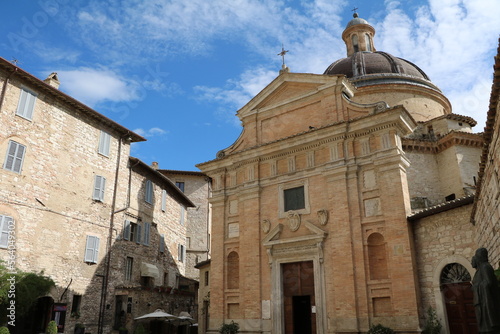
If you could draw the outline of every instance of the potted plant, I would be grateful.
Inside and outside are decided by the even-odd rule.
[[[0,334],[10,334],[10,332],[8,328],[6,327],[0,327]]]
[[[427,317],[424,329],[423,328],[422,334],[437,334],[441,333],[441,330],[442,326],[438,319],[435,311],[433,308],[429,307],[427,313]]]
[[[238,333],[239,329],[239,325],[233,321],[232,320],[230,324],[222,324],[219,330],[219,333],[224,334],[234,334]]]
[[[46,331],[46,334],[57,334],[58,332],[57,323],[53,320],[48,323]]]

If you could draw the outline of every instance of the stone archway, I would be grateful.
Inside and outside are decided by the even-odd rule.
[[[435,269],[433,279],[434,293],[437,317],[442,320],[444,334],[470,334],[477,333],[474,310],[473,306],[470,302],[472,296],[472,292],[470,288],[470,283],[474,270],[468,259],[455,255],[442,259]],[[460,320],[455,316],[460,313]]]

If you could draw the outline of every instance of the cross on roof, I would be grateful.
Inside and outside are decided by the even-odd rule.
[[[282,45],[282,50],[281,52],[276,55],[278,55],[282,57],[282,61],[283,65],[285,65],[285,61],[284,58],[287,52],[288,53],[289,51],[284,49],[283,44]]]
[[[355,14],[358,9],[357,7],[356,7],[351,10],[351,12],[352,10]]]

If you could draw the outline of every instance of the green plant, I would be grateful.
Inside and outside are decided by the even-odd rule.
[[[239,329],[239,325],[233,321],[232,320],[230,324],[222,324],[219,330],[219,333],[224,334],[233,334],[238,333]]]
[[[422,334],[437,334],[441,333],[442,326],[437,317],[437,315],[435,311],[432,307],[429,307],[427,311],[427,317],[426,321]]]
[[[57,334],[58,332],[57,323],[53,320],[48,323],[46,331],[46,334]]]
[[[378,325],[372,325],[372,326],[367,333],[368,334],[394,334],[394,331],[391,329],[380,324],[376,324]]]
[[[133,333],[136,334],[147,334],[147,332],[143,325],[140,322],[136,327]]]
[[[0,334],[10,334],[10,332],[8,328],[6,327],[0,327]]]

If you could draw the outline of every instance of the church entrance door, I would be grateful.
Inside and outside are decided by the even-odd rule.
[[[316,313],[312,311],[315,309],[314,276],[313,261],[304,261],[302,262],[286,263],[282,264],[284,314],[285,334],[316,334]]]
[[[471,277],[467,269],[458,263],[451,263],[444,267],[441,273],[440,280],[442,295],[444,299],[448,321],[449,332],[455,334],[477,334],[478,330],[473,301],[473,293],[470,281]]]

